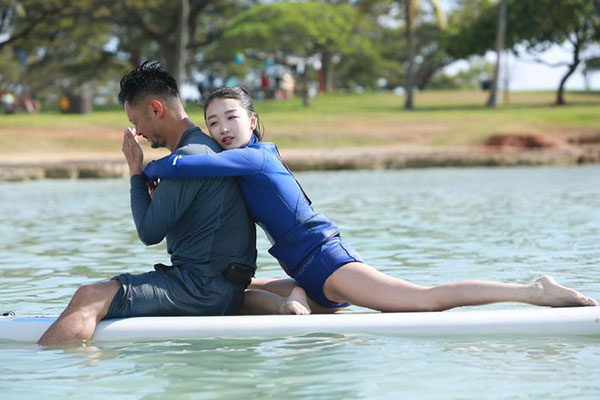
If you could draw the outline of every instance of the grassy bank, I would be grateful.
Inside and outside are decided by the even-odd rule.
[[[402,110],[403,98],[392,94],[336,94],[318,97],[311,108],[303,108],[298,98],[287,102],[266,101],[255,104],[266,129],[266,139],[288,148],[333,148],[375,145],[380,146],[396,145],[459,146],[481,144],[490,135],[502,133],[538,134],[554,140],[563,141],[573,137],[598,133],[600,118],[600,93],[568,93],[567,98],[569,105],[562,107],[553,106],[554,92],[533,92],[511,93],[509,104],[493,110],[484,107],[486,92],[424,92],[417,94],[416,111]],[[55,113],[44,113],[37,115],[0,115],[0,153],[7,157],[31,154],[119,154],[122,132],[128,123],[123,110],[117,108],[84,115],[63,115]],[[189,104],[187,108],[193,120],[203,126],[202,113],[198,106]]]

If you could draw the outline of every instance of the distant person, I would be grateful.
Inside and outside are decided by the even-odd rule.
[[[283,99],[287,100],[292,98],[294,93],[294,79],[291,73],[287,72],[286,72],[282,75],[282,79],[280,84],[281,86],[282,93]]]
[[[264,99],[268,99],[270,96],[270,80],[268,74],[264,70],[261,75],[261,89],[263,93]]]
[[[279,100],[283,98],[283,94],[281,84],[283,79],[281,73],[277,73],[274,79],[275,98]]]
[[[40,110],[38,110],[39,104],[31,98],[27,92],[23,92],[19,97],[19,101],[22,105],[25,110],[30,114],[35,113],[36,113]]]
[[[12,93],[8,92],[5,92],[2,96],[2,101],[5,115],[6,114],[14,114],[16,110],[15,107],[15,97]]]
[[[271,143],[262,142],[258,115],[254,109],[252,100],[246,90],[239,88],[219,89],[212,93],[204,105],[204,115],[209,132],[225,151],[213,154],[184,156],[176,154],[150,163],[144,172],[149,179],[236,176],[247,206],[254,220],[263,228],[274,245],[268,250],[292,279],[255,279],[250,287],[272,290],[283,296],[288,295],[297,283],[321,307],[319,311],[334,310],[352,304],[382,311],[439,311],[461,306],[478,305],[499,302],[520,302],[544,306],[597,306],[596,301],[568,288],[558,285],[550,276],[543,276],[528,285],[481,281],[465,281],[429,286],[422,286],[388,276],[366,264],[355,250],[341,239],[339,228],[325,216],[315,212],[308,197],[291,173],[281,162],[277,148]]]
[[[62,113],[67,113],[71,106],[71,103],[68,96],[64,95],[62,95],[58,100],[58,105]]]
[[[121,79],[119,100],[134,127],[125,130],[122,149],[130,169],[131,210],[139,238],[146,245],[157,244],[165,238],[173,266],[157,264],[154,271],[136,275],[126,273],[116,276],[107,282],[87,285],[78,289],[66,309],[38,341],[41,345],[89,340],[93,335],[97,322],[105,318],[144,316],[223,315],[236,313],[242,305],[245,288],[256,268],[255,228],[248,215],[236,181],[231,178],[223,177],[180,180],[165,180],[156,187],[151,196],[142,173],[143,152],[136,140],[136,135],[146,138],[153,148],[164,147],[179,155],[215,154],[221,151],[217,143],[201,131],[188,117],[181,102],[176,82],[158,63],[145,62]]]

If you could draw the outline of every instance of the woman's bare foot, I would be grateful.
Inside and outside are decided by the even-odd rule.
[[[532,297],[533,303],[542,306],[559,307],[592,306],[597,306],[598,304],[596,300],[585,296],[574,290],[558,284],[550,275],[543,275],[535,281],[532,285],[534,295]]]
[[[280,314],[285,314],[306,315],[311,314],[311,310],[308,304],[308,300],[305,291],[299,287],[295,287],[291,292],[289,296],[283,302],[280,307]]]

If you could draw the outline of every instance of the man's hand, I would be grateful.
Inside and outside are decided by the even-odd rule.
[[[143,151],[141,147],[137,141],[135,133],[135,128],[127,128],[124,132],[122,151],[126,159],[129,166],[130,172],[130,176],[142,173],[143,155]]]

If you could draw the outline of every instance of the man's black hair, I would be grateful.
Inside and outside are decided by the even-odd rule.
[[[175,97],[179,97],[179,93],[176,81],[162,66],[159,62],[153,61],[146,61],[133,70],[121,78],[120,85],[120,92],[117,98],[122,106],[126,102],[134,106],[140,100],[148,95],[152,95],[157,96],[166,101]]]

